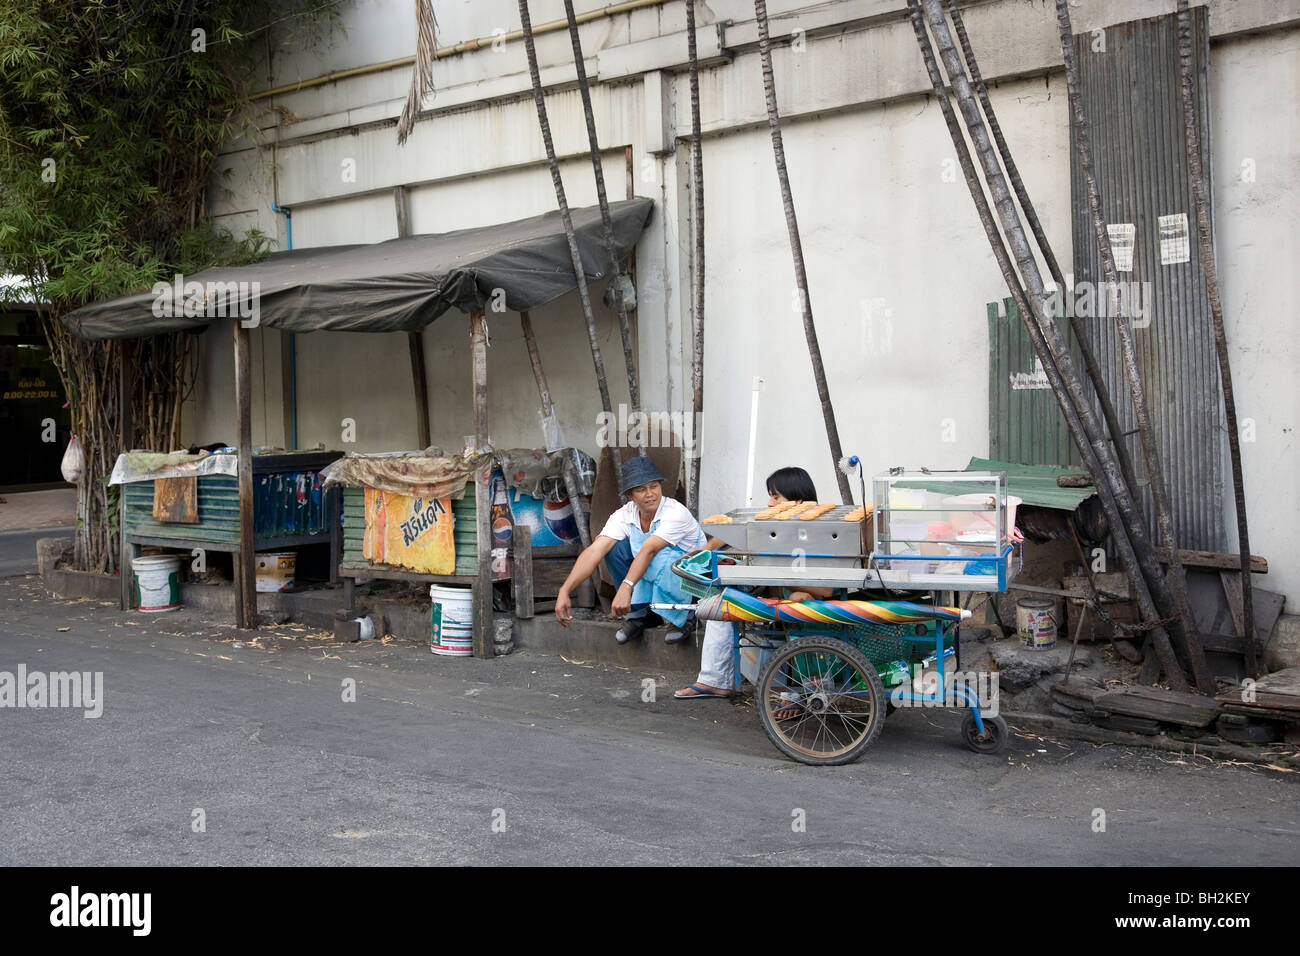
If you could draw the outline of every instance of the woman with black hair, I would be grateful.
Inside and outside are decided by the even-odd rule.
[[[735,686],[734,659],[733,651],[735,640],[733,623],[709,620],[706,625],[702,651],[701,670],[696,682],[676,692],[676,699],[723,698],[730,696]],[[784,467],[774,472],[768,477],[766,485],[769,496],[768,506],[772,507],[787,501],[817,501],[815,486],[807,471],[798,467]],[[832,597],[833,590],[829,588],[806,587],[779,596],[791,601],[821,600]],[[778,720],[798,715],[799,709],[797,704],[792,704],[775,714]]]

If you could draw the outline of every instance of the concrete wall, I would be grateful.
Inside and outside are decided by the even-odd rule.
[[[770,0],[775,71],[814,310],[844,450],[861,454],[870,472],[898,464],[957,467],[988,450],[986,303],[1005,295],[925,77],[901,0]],[[230,142],[210,199],[227,224],[288,238],[271,202],[293,209],[294,247],[381,240],[397,234],[390,189],[408,185],[414,230],[434,232],[518,218],[555,208],[520,42],[439,59],[432,98],[406,147],[397,147],[393,130],[410,80],[410,67],[380,71],[256,101],[257,136]],[[1254,424],[1243,449],[1255,548],[1273,564],[1265,584],[1300,601],[1300,562],[1285,536],[1300,520],[1300,470],[1294,436],[1300,409],[1292,306],[1300,292],[1295,256],[1300,0],[1211,2],[1213,140],[1218,254],[1240,415]],[[749,410],[754,377],[762,378],[757,478],[786,463],[805,464],[828,499],[836,486],[794,298],[794,280],[767,130],[752,8],[748,0],[716,0],[700,6],[708,283],[702,510],[722,510],[743,502]],[[647,409],[678,412],[689,399],[690,209],[684,2],[671,0],[583,25],[582,34],[611,198],[626,194],[625,147],[632,147],[632,188],[657,201],[653,220],[638,247],[638,359]],[[1017,161],[1062,262],[1070,261],[1068,124],[1053,5],[992,0],[968,6],[966,22]],[[340,419],[357,420],[357,450],[392,450],[416,443],[405,336],[321,335],[298,336],[299,445],[338,445]],[[594,453],[598,400],[577,296],[569,296],[534,314],[544,360],[569,440]],[[276,55],[272,86],[412,54],[411,3],[394,1],[342,8],[348,35],[327,49]],[[489,378],[491,431],[498,446],[536,443],[536,396],[515,315],[490,316]],[[433,442],[454,450],[471,427],[466,318],[453,313],[433,324],[425,335]],[[568,39],[563,31],[537,37],[543,81],[572,206],[595,201]],[[233,429],[228,332],[203,338],[204,378],[188,419],[200,436]],[[254,332],[255,442],[284,443],[280,334]],[[514,0],[438,3],[445,46],[519,26]],[[1072,12],[1076,33],[1173,10],[1172,0],[1083,0]],[[617,403],[626,397],[613,314],[597,306],[600,341]],[[531,3],[534,25],[564,16],[560,1]]]

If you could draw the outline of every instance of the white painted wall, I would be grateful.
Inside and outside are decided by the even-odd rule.
[[[897,464],[957,467],[988,450],[986,303],[1006,295],[963,182],[942,177],[953,150],[922,69],[902,0],[769,0],[774,38],[806,30],[803,52],[778,44],[774,58],[788,156],[822,349],[844,449],[862,455],[870,473]],[[406,148],[397,148],[393,128],[411,78],[409,68],[387,70],[257,101],[260,141],[236,140],[222,159],[232,174],[210,191],[212,208],[232,225],[251,223],[285,238],[271,201],[293,208],[295,247],[384,239],[396,234],[390,188],[409,186],[414,230],[435,231],[510,220],[555,208],[519,42],[438,60],[433,95]],[[1216,218],[1225,312],[1242,417],[1255,419],[1256,440],[1243,446],[1255,548],[1272,562],[1266,585],[1300,602],[1300,562],[1286,536],[1300,517],[1295,432],[1300,414],[1293,308],[1300,295],[1294,235],[1299,218],[1296,93],[1300,55],[1300,0],[1214,0],[1211,15]],[[828,499],[836,488],[793,294],[793,276],[766,122],[749,0],[712,0],[700,7],[700,23],[727,54],[703,71],[701,97],[706,143],[708,322],[702,509],[718,511],[742,502],[751,381],[763,376],[758,479],[782,464],[803,463]],[[611,198],[625,195],[621,147],[633,147],[636,192],[657,200],[654,217],[638,248],[638,357],[647,409],[677,412],[689,398],[690,209],[683,2],[597,19],[582,30]],[[1022,173],[1062,262],[1070,260],[1068,127],[1052,5],[993,0],[967,8],[966,22]],[[300,445],[337,444],[339,419],[358,419],[358,450],[391,450],[416,441],[404,336],[299,336]],[[593,452],[597,390],[575,295],[534,314],[544,360],[570,441]],[[411,54],[410,0],[343,7],[349,37],[325,54],[276,55],[274,84]],[[499,446],[536,442],[536,397],[516,317],[490,317],[489,376],[491,431]],[[455,449],[471,426],[466,318],[448,314],[425,333],[434,442]],[[568,38],[562,31],[537,38],[543,78],[571,205],[594,201]],[[254,336],[255,441],[281,442],[279,334],[260,329]],[[204,336],[204,380],[190,420],[204,434],[233,419],[227,334]],[[519,26],[513,0],[439,0],[443,45]],[[1173,10],[1172,0],[1083,0],[1072,12],[1076,32]],[[621,352],[611,313],[597,306],[600,341],[612,383],[621,380]],[[563,16],[560,0],[532,3],[535,24]],[[1257,163],[1254,183],[1240,181],[1245,157]],[[348,159],[355,161],[355,182],[339,175]]]
[[[1271,572],[1256,585],[1288,595],[1287,612],[1300,612],[1300,552],[1295,543],[1295,530],[1300,526],[1300,343],[1294,305],[1300,301],[1300,244],[1296,239],[1300,216],[1300,118],[1292,100],[1300,85],[1300,30],[1282,34],[1248,37],[1212,48],[1211,82],[1216,241],[1225,331],[1229,346],[1238,419],[1247,428],[1241,446],[1251,550],[1268,558]],[[1235,550],[1236,519],[1228,457],[1225,453],[1224,498],[1230,550]]]
[[[896,465],[957,468],[988,452],[988,342],[985,303],[1003,298],[1006,292],[961,175],[944,176],[954,152],[936,102],[911,99],[893,106],[790,123],[783,132],[821,351],[843,451],[861,456],[869,475]],[[764,477],[779,466],[800,465],[810,470],[822,498],[836,499],[836,482],[797,303],[793,267],[768,132],[762,129],[710,140],[705,155],[707,211],[706,390],[701,507],[705,512],[725,510],[744,500],[750,399],[753,377],[764,378],[754,494],[763,498]],[[1069,257],[1068,128],[1059,84],[1037,80],[1004,85],[993,100],[1058,253]]]

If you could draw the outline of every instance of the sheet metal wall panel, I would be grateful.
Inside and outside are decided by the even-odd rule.
[[[1105,27],[1104,35],[1078,34],[1074,41],[1104,217],[1109,224],[1131,223],[1135,228],[1132,271],[1118,275],[1145,292],[1142,303],[1150,325],[1134,324],[1135,349],[1161,456],[1176,534],[1183,549],[1223,550],[1223,458],[1226,435],[1208,298],[1197,248],[1194,199],[1188,182],[1175,14]],[[1139,476],[1146,475],[1114,323],[1094,318],[1085,322],[1104,369]],[[1077,131],[1071,123],[1071,183],[1075,282],[1097,282],[1101,277],[1097,247],[1088,206],[1086,184],[1076,154]],[[1196,109],[1204,167],[1212,206],[1208,71],[1208,9],[1192,8]],[[1162,263],[1160,216],[1187,215],[1188,240],[1186,261]],[[1152,531],[1156,531],[1149,489],[1142,494]]]
[[[990,458],[1030,465],[1079,465],[1082,459],[1070,434],[1055,394],[1048,385],[1014,300],[1006,297],[1001,303],[987,303],[990,349],[989,418]],[[1061,324],[1072,346],[1075,338],[1063,320]]]

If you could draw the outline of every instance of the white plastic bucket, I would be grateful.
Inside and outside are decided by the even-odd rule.
[[[272,593],[284,590],[293,583],[296,567],[296,552],[265,552],[255,555],[256,572],[255,577],[257,592]]]
[[[138,610],[149,613],[170,611],[180,607],[179,584],[180,558],[173,556],[150,556],[132,559]]]
[[[454,586],[432,585],[429,590],[432,603],[431,614],[431,649],[433,653],[445,656],[472,656],[473,649],[472,632],[472,588]]]

